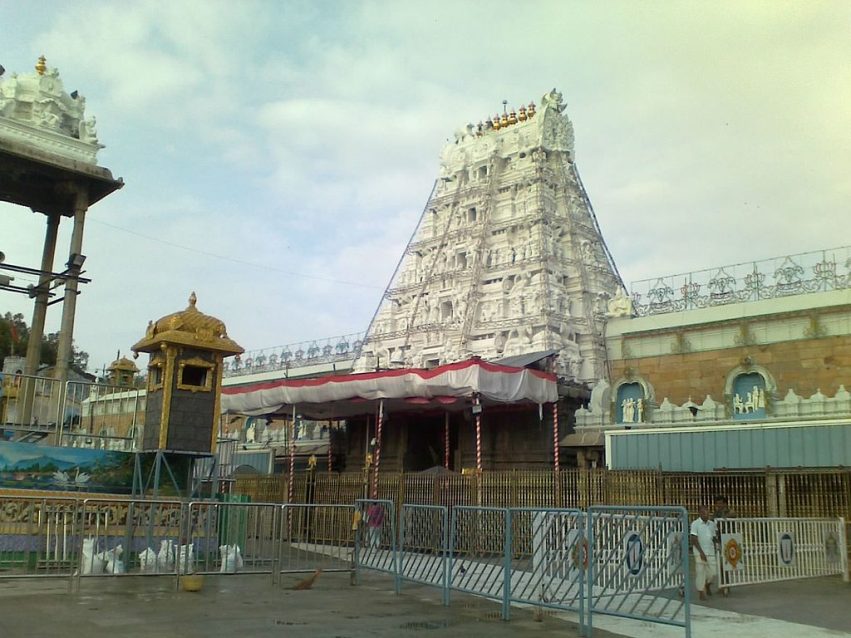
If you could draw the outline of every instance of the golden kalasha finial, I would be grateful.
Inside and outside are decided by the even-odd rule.
[[[500,125],[503,129],[504,128],[508,126],[508,117],[505,113],[501,116],[500,121]]]
[[[519,109],[518,121],[523,122],[527,120],[526,110],[525,106],[521,105]]]
[[[47,70],[46,59],[44,55],[41,55],[38,59],[36,66],[35,64],[35,69],[38,75],[43,76]]]
[[[535,116],[536,110],[535,104],[534,102],[530,102],[529,106],[528,104],[528,109],[527,114],[530,119]]]
[[[493,126],[494,130],[498,130],[501,128],[499,115],[497,114],[496,114],[493,119]]]
[[[514,109],[513,108],[509,115],[508,120],[508,124],[512,125],[516,124],[518,120],[517,119],[516,113]]]
[[[194,291],[193,290],[189,298],[189,304],[191,307],[195,307],[197,301],[197,297]]]

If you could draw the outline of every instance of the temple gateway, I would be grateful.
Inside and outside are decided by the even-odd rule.
[[[540,108],[533,103],[460,129],[441,153],[439,174],[420,221],[372,320],[354,369],[361,371],[400,366],[427,368],[476,356],[490,361],[547,350],[555,354],[555,370],[562,378],[592,383],[605,374],[605,349],[602,337],[607,304],[623,285],[604,241],[574,161],[574,134],[561,94],[554,90],[544,96]]]

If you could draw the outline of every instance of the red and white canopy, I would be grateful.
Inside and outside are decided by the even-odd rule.
[[[294,405],[306,417],[319,419],[342,418],[374,411],[374,402],[384,399],[386,411],[434,407],[448,410],[464,408],[475,394],[485,402],[540,404],[557,401],[557,376],[539,370],[511,367],[485,362],[477,358],[431,369],[406,369],[302,379],[282,379],[222,388],[222,411],[256,416],[288,413]]]

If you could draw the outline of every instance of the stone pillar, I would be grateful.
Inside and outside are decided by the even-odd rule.
[[[62,389],[68,378],[68,370],[72,356],[72,345],[77,296],[79,284],[76,278],[68,278],[65,283],[65,288],[60,331],[58,343],[55,376]],[[76,193],[73,228],[69,252],[69,263],[73,256],[82,254],[82,246],[85,214],[88,207],[88,194],[81,186]],[[69,265],[68,269],[73,274],[79,275],[79,269]],[[58,413],[60,423],[64,415]]]
[[[25,375],[36,375],[40,361],[40,348],[44,330],[48,301],[48,294],[51,282],[50,276],[42,274],[39,279],[38,290],[35,299],[33,316],[30,328],[30,333],[26,356]],[[47,215],[47,222],[42,259],[40,267],[42,271],[52,272],[60,217],[58,214]]]

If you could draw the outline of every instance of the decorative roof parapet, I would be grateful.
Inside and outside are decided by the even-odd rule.
[[[224,371],[224,376],[229,377],[281,370],[287,370],[326,363],[332,363],[352,360],[359,349],[365,336],[365,331],[334,337],[323,338],[244,352],[236,357]]]
[[[851,246],[785,256],[633,282],[631,286],[632,305],[636,314],[642,316],[673,312],[819,292],[851,288]]]
[[[85,97],[75,90],[69,94],[65,90],[57,68],[47,68],[45,57],[41,56],[36,66],[34,74],[12,74],[6,78],[0,72],[0,137],[5,139],[88,164],[96,164],[97,151],[104,147],[98,140],[95,116],[85,117]]]

